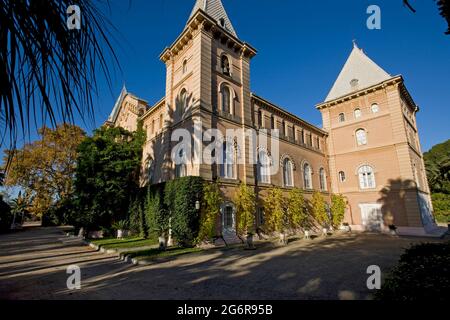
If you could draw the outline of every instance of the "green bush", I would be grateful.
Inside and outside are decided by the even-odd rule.
[[[444,301],[450,301],[450,242],[446,243],[428,243],[415,245],[405,251],[396,267],[390,272],[380,290],[376,294],[376,299],[390,301],[394,300],[407,301],[419,301],[423,300]]]
[[[129,215],[130,225],[130,229],[132,233],[138,235],[143,238],[147,238],[147,227],[145,221],[145,215],[143,205],[143,201],[139,196],[135,199],[130,202]]]
[[[163,206],[162,206],[160,193],[158,191],[154,194],[149,191],[148,192],[145,204],[145,217],[148,233],[150,237],[158,237],[162,235],[166,236],[168,234],[169,224],[169,216],[167,210],[164,210]]]
[[[340,226],[344,219],[346,206],[346,201],[344,197],[342,195],[338,194],[333,194],[332,197],[331,206],[332,220],[332,224],[336,229]]]
[[[207,240],[211,240],[217,235],[216,224],[217,219],[220,214],[220,206],[223,200],[221,194],[219,184],[217,181],[212,183],[206,182],[204,183],[203,192],[203,198],[201,210],[201,215],[200,228],[198,237],[197,242],[201,242]]]
[[[442,193],[435,193],[437,194],[432,194],[432,198],[434,213],[435,217],[438,222],[449,223],[450,223],[450,195]]]
[[[178,241],[181,246],[191,246],[197,237],[199,232],[200,212],[195,207],[196,201],[200,201],[202,199],[203,181],[200,177],[185,177],[167,182],[165,189],[165,196],[164,201],[169,211],[169,215],[172,219],[171,222],[171,226],[174,238]]]

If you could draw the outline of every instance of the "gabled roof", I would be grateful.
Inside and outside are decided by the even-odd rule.
[[[353,49],[332,88],[326,98],[325,102],[344,96],[352,92],[367,88],[392,78],[392,76],[385,71],[373,61],[354,43]]]
[[[108,120],[108,122],[114,123],[116,120],[123,102],[123,101],[128,93],[126,88],[125,85],[124,85],[120,94],[109,117]]]
[[[237,35],[229,18],[226,12],[221,0],[197,0],[189,18],[189,21],[193,17],[196,12],[200,9],[202,10],[212,18],[222,27],[236,37]],[[219,22],[223,19],[224,25]]]

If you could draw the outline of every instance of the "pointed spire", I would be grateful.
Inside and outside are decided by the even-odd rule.
[[[196,2],[189,18],[189,21],[198,10],[202,10],[212,18],[223,28],[232,34],[236,37],[238,37],[229,18],[226,12],[221,0],[196,0]]]
[[[358,47],[355,40],[353,40],[353,49],[333,86],[328,95],[325,101],[329,101],[346,95],[354,91],[363,89],[385,81],[392,77],[365,54],[363,50]]]
[[[126,87],[124,82],[124,84],[120,94],[108,119],[109,122],[113,122],[112,123],[116,121],[117,117],[123,101],[125,97],[128,93]]]

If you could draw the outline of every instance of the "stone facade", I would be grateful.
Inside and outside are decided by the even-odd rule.
[[[429,221],[431,205],[416,121],[417,107],[406,89],[401,76],[391,77],[375,64],[356,46],[325,102],[317,106],[323,117],[323,130],[250,92],[250,62],[257,52],[253,47],[238,38],[220,1],[198,0],[185,29],[173,44],[164,50],[160,58],[166,66],[166,93],[164,98],[152,106],[123,90],[108,121],[110,125],[119,126],[135,131],[138,119],[142,120],[147,133],[147,141],[144,148],[142,185],[162,183],[181,175],[200,176],[207,180],[220,178],[223,195],[226,200],[222,209],[222,227],[231,230],[235,227],[233,200],[235,191],[241,181],[253,186],[258,196],[258,206],[263,209],[263,200],[268,190],[273,184],[288,192],[291,187],[303,188],[306,198],[310,198],[314,190],[320,190],[328,202],[332,193],[344,194],[348,202],[345,221],[357,229],[384,231],[388,225],[395,224],[401,232],[420,234],[434,227]],[[232,175],[225,177],[219,165],[190,162],[178,169],[171,157],[178,142],[171,141],[174,130],[184,127],[193,137],[195,124],[200,122],[204,129],[219,129],[227,140],[239,142],[234,152],[244,159],[239,163],[233,163]],[[266,129],[279,129],[279,171],[265,179],[258,179],[258,166],[251,163],[248,141],[243,136],[226,137],[226,129],[255,129],[259,139]],[[292,168],[292,181],[284,176],[286,158]],[[267,157],[271,157],[269,144],[265,150]],[[351,78],[349,90],[344,85]],[[262,216],[256,219],[261,224]],[[374,76],[364,76],[368,72]],[[358,82],[358,72],[362,81]]]

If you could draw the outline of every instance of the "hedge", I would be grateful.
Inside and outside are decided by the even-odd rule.
[[[199,233],[200,217],[200,211],[195,208],[197,201],[201,201],[203,197],[203,179],[199,177],[185,177],[167,182],[165,186],[164,198],[164,202],[167,207],[171,220],[172,234],[181,246],[190,246],[193,244]]]

